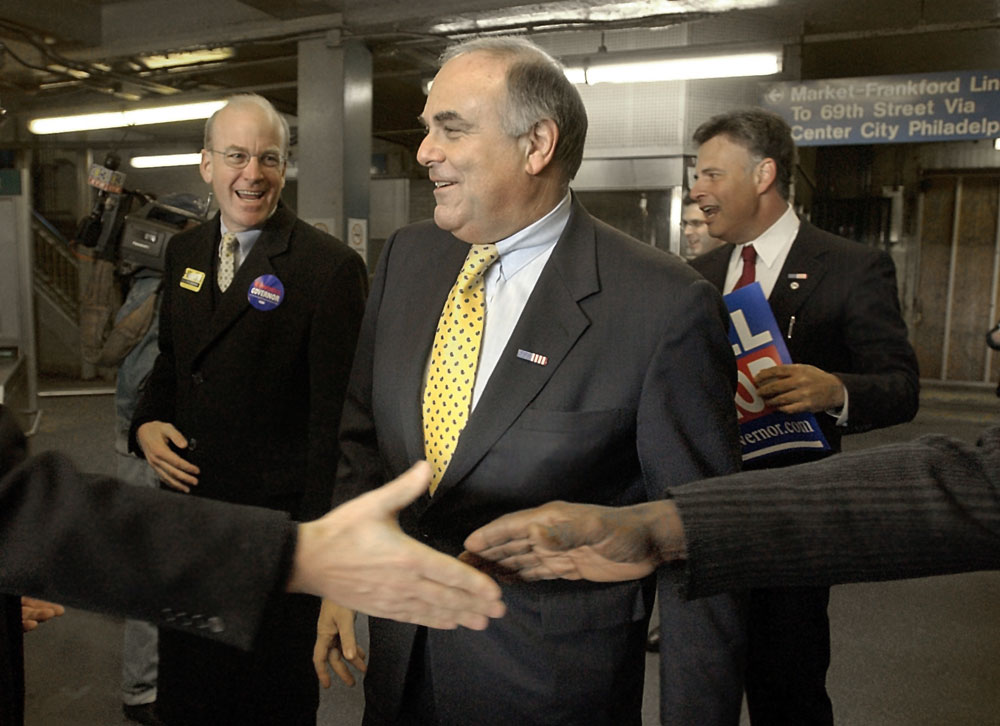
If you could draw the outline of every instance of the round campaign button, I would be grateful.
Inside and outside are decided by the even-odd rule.
[[[269,311],[278,307],[284,298],[285,292],[283,285],[276,276],[268,274],[257,277],[251,285],[248,291],[248,300],[254,308],[264,311]]]

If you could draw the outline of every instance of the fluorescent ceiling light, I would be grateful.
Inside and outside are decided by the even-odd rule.
[[[37,118],[29,121],[28,127],[31,132],[37,134],[48,134],[166,123],[207,118],[224,105],[225,101],[215,101],[112,112],[57,117]]]
[[[168,68],[227,60],[235,55],[234,47],[220,47],[199,50],[170,53],[159,55],[142,56],[138,59],[149,69],[155,69]]]
[[[574,84],[589,85],[600,83],[628,83],[772,75],[782,71],[783,49],[779,47],[767,50],[725,51],[714,53],[706,49],[686,47],[681,46],[657,51],[623,52],[599,52],[586,56],[565,57],[561,59],[566,77]],[[434,81],[426,79],[423,83],[424,94],[428,95]]]
[[[201,153],[178,153],[180,154],[158,155],[133,157],[130,161],[130,165],[135,168],[158,168],[175,166],[196,165],[200,164],[201,158]],[[286,166],[285,173],[286,180],[292,181],[297,179],[297,164],[293,161],[289,160]]]
[[[181,153],[179,154],[141,156],[133,157],[130,161],[130,165],[135,168],[154,168],[197,165],[201,162],[201,153]]]
[[[584,58],[566,59],[566,75],[574,84],[627,83],[772,75],[782,71],[782,50],[727,52],[713,53],[704,49],[698,54],[688,54],[689,48],[678,48],[685,53],[682,57],[668,57],[657,58],[647,53],[642,57],[636,57],[630,54],[598,53]],[[674,49],[665,49],[667,54]]]
[[[535,29],[565,25],[626,21],[682,14],[705,13],[720,13],[732,10],[746,10],[775,6],[779,0],[617,0],[612,2],[564,3],[525,3],[519,6],[474,13],[464,12],[454,17],[447,17],[431,28],[430,33],[454,35],[502,30],[508,33],[511,28],[522,27]],[[671,25],[671,21],[664,21],[664,25]]]
[[[49,64],[46,68],[52,72],[70,76],[76,79],[86,79],[91,77],[90,73],[83,70],[72,68],[59,64]]]

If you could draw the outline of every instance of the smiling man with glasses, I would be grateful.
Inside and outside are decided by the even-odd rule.
[[[221,155],[226,165],[235,169],[242,169],[246,167],[253,158],[257,158],[262,166],[270,168],[277,168],[283,166],[286,160],[283,154],[273,151],[266,151],[259,154],[251,154],[244,151],[233,149],[220,150],[216,149],[205,149],[205,151]]]
[[[337,429],[366,294],[367,274],[363,260],[345,245],[302,221],[280,201],[288,158],[289,130],[286,120],[262,96],[236,95],[207,122],[200,171],[219,205],[219,214],[210,222],[171,238],[167,254],[161,305],[160,352],[131,426],[130,447],[143,454],[166,488],[187,494],[286,511],[296,520],[308,520],[328,510],[338,456]],[[314,725],[318,694],[309,656],[319,604],[312,597],[288,595],[275,600],[253,653],[243,653],[178,632],[161,633],[158,714],[168,724]]]

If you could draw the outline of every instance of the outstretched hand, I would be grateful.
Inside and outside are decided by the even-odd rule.
[[[484,561],[527,580],[550,579],[581,579],[604,582],[637,579],[650,574],[663,562],[684,557],[683,531],[673,502],[661,501],[620,508],[557,501],[532,509],[505,515],[471,533],[465,542],[466,551],[460,558],[488,570]]]
[[[499,586],[490,578],[470,566],[425,545],[406,535],[398,525],[397,514],[426,490],[430,480],[430,466],[425,462],[419,462],[397,479],[340,506],[320,519],[300,525],[292,575],[288,584],[289,591],[316,594],[350,609],[381,617],[446,629],[462,626],[474,629],[486,629],[490,618],[501,617],[505,611]]]

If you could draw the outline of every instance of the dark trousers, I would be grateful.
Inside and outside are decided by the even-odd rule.
[[[473,653],[462,659],[462,670],[457,670],[447,656],[433,661],[433,638],[424,627],[417,630],[402,682],[399,704],[380,697],[380,689],[371,678],[376,669],[377,643],[373,634],[371,667],[366,678],[366,704],[363,726],[538,726],[542,724],[564,726],[639,726],[641,718],[645,637],[649,620],[644,617],[614,628],[615,633],[622,633],[620,643],[613,643],[604,649],[591,645],[607,639],[600,629],[541,635],[535,640],[527,638],[513,644],[509,659],[503,661],[506,670],[493,669],[491,678],[482,677],[488,664],[476,660]],[[590,666],[603,670],[604,680],[598,680],[601,700],[592,708],[580,706],[590,694],[575,698],[582,684],[561,676],[565,670],[586,674]],[[577,658],[531,659],[540,650],[551,652],[553,641],[564,644]],[[616,653],[610,660],[623,663],[623,667],[605,668],[607,653]],[[618,656],[617,648],[636,657],[623,659]],[[482,640],[482,652],[487,650],[488,641]]]
[[[752,726],[833,726],[832,706],[825,688],[826,674],[830,660],[830,641],[827,609],[829,598],[829,588],[775,588],[755,590],[750,592],[749,643],[746,689],[749,714]]]
[[[427,632],[426,627],[420,627],[417,632],[406,682],[402,703],[402,709],[397,721],[397,726],[437,726],[438,722],[435,710],[433,681],[429,655],[426,648]],[[363,726],[371,722],[366,718]]]

